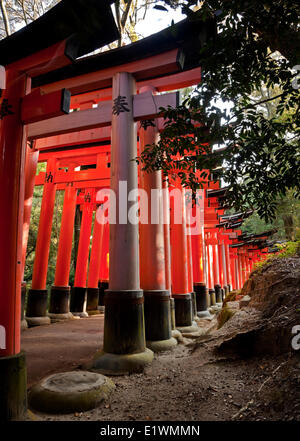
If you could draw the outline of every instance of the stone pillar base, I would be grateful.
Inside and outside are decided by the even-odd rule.
[[[212,306],[216,305],[216,299],[215,290],[213,289],[209,289],[210,302],[210,306]]]
[[[152,363],[154,356],[153,352],[150,349],[146,348],[143,352],[130,354],[119,354],[107,353],[103,351],[100,351],[96,353],[93,361],[91,366],[87,367],[94,372],[98,372],[107,375],[126,375],[132,373],[139,373],[143,372],[144,368],[148,365]]]
[[[197,311],[203,311],[207,310],[208,306],[208,291],[206,287],[205,283],[199,282],[201,283],[196,283],[194,284],[194,288],[196,299],[196,305]]]
[[[215,291],[216,303],[218,304],[222,303],[222,295],[221,286],[218,284],[217,283],[214,287]]]
[[[206,311],[198,311],[197,316],[198,314],[199,319],[207,319],[211,320],[213,317],[208,310],[204,310]]]
[[[173,297],[170,297],[170,302],[171,318],[171,331],[176,330],[175,312],[175,301]]]
[[[26,319],[24,318],[25,319],[21,321],[21,331],[23,331],[27,329],[28,328],[28,324]]]
[[[155,341],[146,341],[146,347],[156,353],[159,352],[168,351],[173,349],[177,346],[177,342],[176,338],[171,337],[171,338],[165,340]]]
[[[179,342],[183,341],[183,339],[182,335],[180,331],[176,329],[172,330],[171,333],[172,337],[176,339]]]
[[[47,315],[48,294],[47,290],[40,290],[30,289],[28,293],[27,307],[26,312],[26,320],[29,327],[47,325],[51,323],[50,319]]]
[[[173,294],[172,297],[174,298],[175,304],[175,315],[176,329],[178,329],[182,327],[188,327],[192,326],[193,315],[192,310],[192,298],[191,293],[186,293],[188,294]]]
[[[152,290],[150,291],[144,291],[144,306],[145,328],[146,343],[148,348],[149,348],[155,352],[166,350],[170,350],[178,343],[171,338],[171,317],[170,298],[170,294],[168,290]]]
[[[70,314],[70,286],[52,286],[50,296],[50,303],[48,316],[55,321],[60,320],[66,320],[72,318],[72,314]]]
[[[55,323],[63,321],[72,319],[74,318],[72,313],[68,312],[70,313],[62,314],[58,314],[48,313],[49,318],[50,316],[51,322],[51,323]]]
[[[193,333],[199,331],[199,328],[196,322],[193,321],[191,326],[187,326],[179,327],[177,325],[177,330],[181,332],[182,334]]]
[[[0,357],[0,423],[4,423],[10,421],[18,421],[26,419],[27,405],[27,375],[25,354],[22,352],[16,355],[4,357]]]
[[[26,320],[29,328],[32,327],[39,326],[50,325],[51,324],[51,320],[50,317],[46,316],[47,317],[26,317]]]
[[[73,315],[77,317],[84,318],[88,317],[88,315],[86,311],[87,295],[87,291],[85,287],[72,287],[71,291],[70,306],[70,311]]]
[[[153,356],[153,351],[146,349],[145,338],[144,309],[144,302],[143,291],[139,290],[120,290],[116,291],[108,290],[105,293],[105,309],[104,338],[103,351],[96,354],[91,366],[92,370],[105,374],[112,375],[121,375],[133,372],[141,372],[146,365],[152,362]]]
[[[98,307],[99,297],[99,288],[87,288],[87,305],[86,310],[89,316],[90,315],[98,315],[99,313]]]
[[[109,283],[104,281],[100,281],[98,285],[99,289],[99,294],[98,307],[99,311],[104,312],[104,303],[105,291],[109,289]]]
[[[196,298],[196,294],[193,290],[193,292],[191,292],[192,302],[192,308],[193,320],[197,322],[198,320],[199,322],[199,319],[197,315],[197,309]]]

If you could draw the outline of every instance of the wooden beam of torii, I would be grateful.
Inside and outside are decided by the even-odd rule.
[[[129,103],[123,101],[121,96],[112,101],[104,101],[98,108],[75,112],[65,115],[34,123],[28,125],[28,140],[31,140],[67,133],[99,127],[103,127],[111,125],[112,112],[119,112],[118,106],[122,109],[126,109]],[[176,107],[179,101],[178,92],[154,96],[148,92],[133,96],[133,116],[135,121],[147,119],[151,119],[157,116],[160,107]]]

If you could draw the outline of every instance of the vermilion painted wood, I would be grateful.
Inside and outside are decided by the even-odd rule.
[[[137,138],[136,125],[133,118],[133,97],[136,91],[134,78],[128,73],[124,72],[120,72],[115,75],[113,79],[113,100],[117,99],[121,95],[127,103],[129,111],[112,114],[111,166],[111,188],[114,192],[116,196],[116,200],[121,202],[128,201],[128,195],[132,189],[134,192],[138,187],[138,181],[137,164],[133,160],[137,155]],[[134,209],[135,201],[132,201],[120,211],[117,203],[116,218],[116,224],[110,225],[110,246],[109,251],[110,259],[109,272],[110,290],[116,291],[121,290],[140,290],[139,262],[138,225],[128,221],[128,214],[131,207]],[[122,193],[119,187],[119,181],[127,181],[127,186]]]
[[[98,288],[99,275],[101,260],[101,253],[103,238],[104,224],[97,221],[97,217],[95,215],[92,244],[91,254],[89,266],[88,281],[88,285],[87,283],[88,288]]]
[[[188,233],[186,237],[187,243],[187,254],[188,258],[187,262],[188,270],[188,289],[191,294],[194,291],[193,286],[193,261],[192,252],[191,235],[189,234]]]
[[[95,128],[87,130],[78,131],[70,133],[60,135],[56,135],[39,139],[36,142],[36,148],[40,150],[49,149],[64,148],[76,145],[80,145],[88,143],[94,143],[106,141],[110,141],[111,137],[111,127],[103,127],[101,128]]]
[[[27,75],[31,77],[37,76],[59,68],[67,65],[73,63],[65,54],[66,41],[62,41],[25,58],[13,63],[11,63],[10,68],[20,72],[26,72]]]
[[[43,195],[40,213],[39,227],[37,236],[35,260],[33,268],[32,285],[32,289],[41,290],[46,289],[46,285],[48,266],[48,261],[50,245],[52,224],[56,190],[56,185],[54,181],[56,172],[56,159],[50,158],[47,164],[47,177],[45,176]]]
[[[165,273],[166,289],[171,292],[171,255],[170,232],[170,204],[169,197],[168,184],[162,176],[163,199],[163,212],[164,226],[163,224],[164,232],[164,239],[165,261]]]
[[[178,48],[167,52],[118,66],[109,68],[60,81],[43,86],[42,89],[47,93],[64,88],[69,89],[73,95],[99,89],[108,88],[112,86],[112,79],[114,75],[120,72],[126,72],[132,74],[137,81],[140,79],[150,79],[156,77],[159,71],[160,76],[178,72],[178,65],[177,60]]]
[[[39,152],[31,148],[27,145],[26,151],[25,174],[25,184],[24,205],[23,228],[22,251],[22,279],[24,276],[25,264],[26,258],[26,254],[29,232],[31,212],[33,196],[35,181]]]
[[[200,83],[201,77],[201,67],[171,75],[150,79],[146,81],[137,82],[137,90],[139,93],[143,87],[150,87],[155,89],[159,92],[163,92],[170,91],[192,86]],[[80,106],[88,104],[91,107],[99,102],[112,99],[112,88],[96,90],[93,91],[72,96],[70,108],[72,109],[77,108],[83,108]]]
[[[73,112],[68,115],[59,116],[46,121],[42,121],[34,123],[28,125],[28,139],[30,140],[57,135],[99,127],[103,127],[111,125],[112,119],[112,101],[103,101],[99,107],[92,109],[83,110],[78,112]],[[158,113],[160,107],[168,107],[166,106],[176,107],[177,103],[177,93],[172,93],[154,96],[148,93],[144,93],[130,97],[133,101],[133,107],[132,111],[134,120],[137,121],[144,119],[154,118]]]
[[[150,173],[140,170],[140,186],[146,193],[148,197],[146,201],[140,200],[140,212],[141,220],[139,234],[140,232],[140,272],[141,288],[144,290],[166,290],[165,275],[165,261],[164,238],[164,230],[162,220],[162,178],[161,171],[157,171]],[[140,154],[148,146],[158,142],[159,135],[155,119],[153,122],[154,126],[149,126],[145,129],[141,126],[139,131],[140,143]],[[155,89],[148,87],[144,87],[140,92],[147,92],[154,97]],[[157,200],[151,195],[152,189],[158,195]],[[148,222],[144,223],[142,220],[145,214],[148,215]],[[158,219],[152,220],[153,216],[158,216]]]
[[[79,241],[78,250],[74,283],[74,287],[86,287],[87,280],[88,258],[89,257],[90,241],[92,223],[93,211],[93,202],[86,201],[83,206],[82,213],[82,218]],[[86,197],[88,194],[93,195],[94,191],[91,189],[85,191]]]
[[[63,115],[69,112],[69,106],[70,96],[68,98],[69,92],[65,90],[56,91],[50,94],[42,95],[40,89],[36,89],[36,90],[25,96],[22,101],[21,115],[21,119],[24,124],[28,124],[44,120],[58,116]]]
[[[103,237],[101,253],[101,259],[99,275],[99,280],[102,281],[108,282],[109,280],[109,264],[110,260],[109,253],[109,245],[110,227],[108,223],[107,222],[104,226]]]
[[[77,193],[77,189],[71,184],[66,186],[64,198],[62,217],[61,221],[61,225],[57,255],[54,286],[65,287],[69,285],[70,262],[71,262],[72,246],[73,235]]]
[[[98,169],[93,169],[78,171],[67,173],[63,171],[59,171],[56,173],[54,182],[57,184],[76,183],[87,181],[96,181],[109,180],[110,176],[110,169],[104,166]],[[41,172],[37,177],[36,175],[35,185],[39,186],[44,185],[45,177],[45,173]]]
[[[7,66],[6,73],[6,88],[2,93],[1,104],[6,98],[13,114],[5,115],[0,121],[0,182],[2,190],[0,194],[0,203],[2,211],[0,218],[0,278],[1,282],[0,297],[0,325],[5,328],[6,336],[6,348],[0,348],[0,357],[18,354],[20,350],[20,325],[21,303],[22,259],[22,239],[24,192],[24,178],[26,143],[26,137],[20,119],[20,98],[30,91],[30,83],[25,76]]]
[[[187,251],[186,228],[186,222],[185,191],[181,186],[178,179],[176,179],[175,186],[182,191],[181,204],[182,222],[177,224],[174,221],[174,216],[175,206],[173,197],[170,198],[171,232],[171,256],[172,278],[172,294],[185,294],[189,293],[188,276],[188,258]]]

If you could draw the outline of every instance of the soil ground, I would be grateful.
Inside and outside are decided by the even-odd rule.
[[[284,354],[253,357],[244,359],[234,355],[223,355],[217,352],[211,343],[200,343],[192,339],[184,339],[184,343],[180,344],[172,351],[156,356],[153,362],[144,373],[121,377],[111,377],[117,386],[111,397],[97,408],[88,412],[65,415],[46,415],[34,411],[30,418],[38,420],[75,420],[114,421],[119,420],[178,421],[271,420],[300,420],[300,399],[299,395],[300,377],[300,351],[288,352]],[[22,348],[27,352],[28,382],[29,387],[42,378],[56,372],[78,369],[92,358],[95,352],[101,347],[103,338],[103,316],[76,320],[25,330],[22,336]],[[210,322],[202,321],[202,326],[206,327],[210,326]]]

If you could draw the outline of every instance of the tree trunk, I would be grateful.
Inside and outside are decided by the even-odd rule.
[[[285,231],[285,234],[288,241],[295,241],[294,220],[292,215],[283,215],[283,219]]]
[[[3,20],[5,28],[6,34],[7,36],[11,35],[11,32],[9,20],[6,8],[5,1],[6,0],[0,0],[0,6]]]

